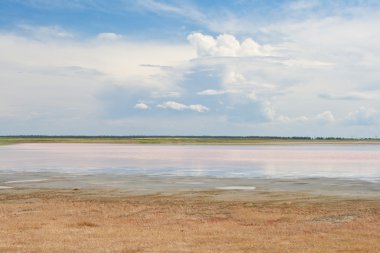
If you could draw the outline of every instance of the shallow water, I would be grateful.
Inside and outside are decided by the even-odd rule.
[[[21,144],[17,145],[0,146],[0,172],[54,172],[76,174],[116,174],[139,175],[209,176],[213,177],[230,178],[326,178],[355,179],[373,181],[380,181],[380,145],[374,144],[336,144],[276,145],[238,146],[209,145],[126,145],[104,144]]]
[[[19,144],[17,145],[0,146],[0,190],[28,188],[106,188],[121,189],[140,194],[184,190],[206,190],[213,189],[235,191],[304,191],[318,194],[351,195],[369,197],[380,196],[380,144],[342,144],[270,145],[243,146],[233,145],[127,145],[105,144]]]

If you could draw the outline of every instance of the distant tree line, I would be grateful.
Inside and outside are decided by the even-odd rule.
[[[297,136],[226,136],[218,136],[206,135],[198,136],[176,135],[122,135],[118,136],[110,135],[52,135],[4,135],[0,137],[1,138],[54,138],[61,139],[75,138],[92,139],[90,138],[105,139],[124,139],[147,138],[177,138],[200,139],[228,139],[253,139],[284,140],[380,140],[379,138],[358,138],[350,137],[352,138],[342,137],[319,137]]]

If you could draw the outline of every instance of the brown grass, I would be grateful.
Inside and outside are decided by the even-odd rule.
[[[380,252],[380,202],[376,200],[353,200],[310,197],[301,201],[267,200],[263,199],[246,201],[218,200],[214,199],[216,192],[211,192],[178,194],[173,196],[126,196],[108,197],[86,194],[82,191],[43,191],[31,193],[0,193],[0,252]]]

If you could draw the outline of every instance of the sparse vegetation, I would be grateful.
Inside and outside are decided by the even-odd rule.
[[[239,195],[220,200],[222,192],[193,192],[181,193],[171,196],[103,196],[90,191],[50,190],[35,192],[0,192],[0,252],[272,252],[380,252],[380,200],[367,200],[314,196],[301,194],[291,195],[284,193],[265,194],[258,198],[254,197],[250,200],[235,200]]]
[[[80,221],[82,222],[78,222],[77,225],[77,226],[82,227],[94,227],[98,226],[98,225],[92,222],[86,221]]]

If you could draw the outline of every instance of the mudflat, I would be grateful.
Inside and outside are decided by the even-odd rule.
[[[234,190],[186,191],[146,195],[135,195],[115,190],[97,189],[35,189],[20,188],[16,189],[1,189],[0,194],[0,252],[380,252],[380,199],[376,198],[350,197],[319,195],[302,192],[258,192]]]

